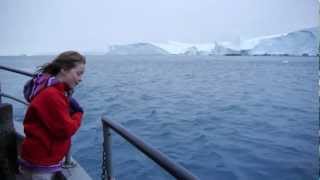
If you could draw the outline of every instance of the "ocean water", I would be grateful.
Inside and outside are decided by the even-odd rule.
[[[73,139],[72,151],[74,156],[94,179],[99,179],[101,174],[102,140],[101,115],[103,115],[121,124],[150,144],[157,148],[174,160],[185,167],[201,179],[238,180],[310,180],[318,177],[318,149],[319,109],[318,86],[318,59],[314,57],[212,57],[190,56],[88,56],[86,70],[82,83],[76,90],[74,95],[85,109],[85,116],[81,128]],[[160,180],[173,178],[120,137],[113,132],[113,168],[116,178],[121,180],[146,179]],[[0,64],[31,71],[37,66],[53,58],[49,56],[0,57]],[[0,78],[3,91],[22,98],[21,92],[24,82],[29,78],[0,71]],[[14,103],[16,120],[23,120],[24,106]]]

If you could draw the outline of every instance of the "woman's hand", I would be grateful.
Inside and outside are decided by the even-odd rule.
[[[69,98],[69,99],[71,114],[78,112],[79,112],[83,113],[83,109],[77,101],[72,97]]]

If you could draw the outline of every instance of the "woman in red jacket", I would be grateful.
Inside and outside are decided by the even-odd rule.
[[[85,65],[86,61],[84,56],[74,51],[68,51],[62,53],[51,62],[42,66],[39,70],[37,75],[25,85],[24,92],[25,97],[30,103],[23,122],[25,135],[26,136],[22,144],[20,161],[19,162],[19,168],[25,179],[37,180],[39,179],[50,180],[56,175],[61,173],[61,166],[62,160],[70,148],[71,138],[80,126],[83,113],[83,109],[71,95],[74,87],[80,83],[85,69]]]

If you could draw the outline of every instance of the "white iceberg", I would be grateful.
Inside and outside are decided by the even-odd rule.
[[[293,32],[268,36],[264,36],[246,40],[240,40],[236,42],[219,42],[199,44],[189,43],[184,43],[173,41],[169,41],[166,43],[140,43],[124,45],[115,45],[109,47],[108,54],[125,55],[160,55],[173,54],[196,55],[278,55],[311,56],[319,55],[318,44],[319,46],[319,31],[318,27],[315,27]]]
[[[311,28],[293,32],[291,32],[286,34],[276,35],[272,37],[262,37],[250,40],[244,42],[247,46],[242,47],[242,49],[246,49],[250,55],[293,55],[298,56],[305,55],[314,56],[318,54],[319,37],[318,28]],[[250,45],[254,45],[254,47],[249,47]]]
[[[160,48],[149,43],[133,43],[135,44],[121,45],[115,45],[109,46],[107,53],[107,54],[116,55],[165,55],[169,53],[163,49]]]

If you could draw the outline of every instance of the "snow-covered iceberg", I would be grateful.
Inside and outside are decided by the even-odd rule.
[[[164,55],[168,54],[168,52],[161,48],[149,43],[133,43],[135,44],[121,45],[115,45],[109,46],[107,54],[116,55]]]
[[[115,45],[109,47],[108,54],[125,55],[161,55],[172,54],[195,55],[278,55],[311,56],[319,55],[318,44],[319,46],[319,27],[315,27],[293,32],[268,36],[264,36],[246,40],[240,40],[236,42],[219,42],[200,44],[184,43],[173,41],[169,41],[166,43],[140,43],[124,45]]]
[[[240,40],[236,42],[219,42],[203,44],[193,44],[170,41],[167,43],[151,43],[156,46],[160,47],[165,50],[171,54],[199,55],[291,55],[298,56],[305,55],[314,56],[319,54],[318,48],[319,42],[319,27],[313,27],[315,28],[310,28],[283,34],[279,34],[259,37],[251,39],[245,40]]]
[[[301,31],[292,32],[285,34],[278,35],[271,38],[258,38],[246,41],[247,44],[253,43],[257,44],[252,48],[248,49],[248,53],[251,55],[293,55],[298,56],[305,55],[314,56],[318,54],[319,37],[318,28],[308,28],[310,29],[299,30]]]

